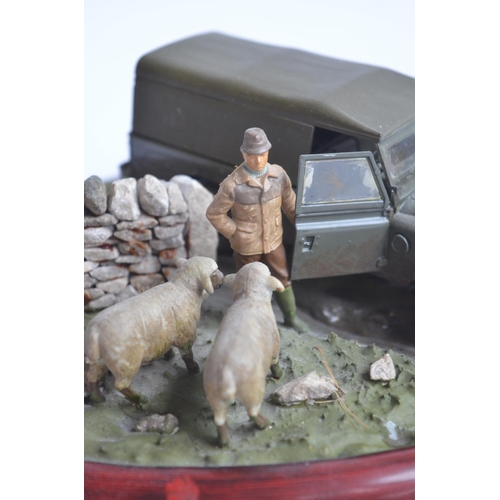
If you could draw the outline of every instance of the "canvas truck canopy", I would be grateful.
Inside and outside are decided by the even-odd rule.
[[[132,160],[143,165],[156,161],[165,164],[165,152],[177,166],[171,173],[181,173],[181,169],[191,165],[190,175],[199,175],[206,167],[217,180],[222,180],[232,168],[242,160],[239,151],[244,130],[255,125],[264,129],[273,145],[269,161],[280,164],[288,171],[295,185],[299,155],[321,152],[323,144],[345,143],[345,139],[354,138],[362,143],[350,147],[351,150],[375,150],[378,143],[414,120],[414,79],[386,69],[321,56],[298,50],[261,44],[216,33],[209,33],[183,40],[150,52],[141,58],[136,69],[133,129],[131,135]],[[327,146],[323,151],[342,151],[342,146],[332,149]]]

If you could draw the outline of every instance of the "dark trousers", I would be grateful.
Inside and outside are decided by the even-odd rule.
[[[248,255],[242,255],[236,252],[233,253],[233,255],[237,271],[247,264],[253,262],[261,262],[268,266],[272,276],[276,277],[281,282],[285,288],[289,287],[291,284],[287,267],[286,255],[284,247],[282,243],[280,246],[271,252],[266,254]]]

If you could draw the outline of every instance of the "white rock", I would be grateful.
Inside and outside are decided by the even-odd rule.
[[[158,222],[163,226],[173,226],[177,224],[184,223],[188,222],[188,213],[187,211],[182,213],[173,215],[169,215],[162,217],[158,218]]]
[[[140,217],[141,213],[138,201],[137,188],[137,181],[133,178],[127,178],[114,181],[111,185],[108,201],[108,211],[118,219],[120,220],[131,221],[138,219]]]
[[[218,232],[206,218],[206,211],[209,205],[213,200],[213,194],[196,180],[186,175],[177,175],[171,178],[171,182],[178,184],[183,196],[187,203],[189,208],[189,218],[190,222],[189,237],[190,245],[188,255],[190,258],[194,256],[204,256],[216,260],[219,239]]]
[[[84,216],[84,227],[90,227],[111,226],[117,224],[118,220],[112,215],[108,213],[105,213],[99,216]]]
[[[144,257],[143,256],[127,255],[122,255],[114,261],[118,264],[134,264],[138,263],[142,261]]]
[[[320,377],[315,370],[286,384],[272,393],[271,398],[283,405],[287,405],[296,404],[301,402],[319,400],[329,398],[338,392],[333,381],[330,377]]]
[[[95,300],[103,296],[105,292],[96,288],[92,287],[93,288],[88,288],[84,289],[84,296],[85,302],[89,302],[93,300]]]
[[[84,288],[90,288],[94,286],[97,282],[97,280],[96,279],[91,277],[86,273],[84,275]]]
[[[145,214],[141,214],[136,220],[132,221],[122,221],[117,223],[116,226],[117,230],[124,230],[128,229],[132,230],[137,229],[150,229],[158,224],[158,219]]]
[[[113,234],[114,226],[102,226],[100,227],[89,227],[84,230],[84,245],[100,245],[106,242]]]
[[[144,211],[153,216],[163,216],[169,214],[169,195],[163,183],[153,175],[147,174],[137,182],[138,196],[140,205]]]
[[[172,414],[162,415],[157,414],[153,414],[144,418],[137,423],[135,429],[140,432],[156,432],[170,434],[175,434],[179,428],[179,422],[177,418]]]
[[[170,202],[169,213],[170,215],[174,215],[183,214],[188,212],[188,206],[185,200],[179,187],[176,183],[170,182],[165,182],[166,190],[167,190]]]
[[[128,284],[128,277],[121,277],[123,278],[118,278],[106,281],[103,281],[96,284],[97,288],[105,292],[114,294],[118,294],[122,292]]]
[[[120,255],[118,250],[115,246],[109,245],[103,245],[98,247],[94,247],[84,248],[84,255],[85,259],[92,261],[99,262],[109,260],[114,260]]]
[[[103,309],[112,305],[115,303],[115,294],[105,294],[99,298],[88,303],[84,308],[85,310],[89,311],[93,311]]]
[[[125,300],[130,297],[138,295],[138,291],[131,285],[128,285],[123,291],[116,296],[116,302],[119,302]]]
[[[130,272],[138,274],[151,274],[159,272],[161,269],[161,265],[157,256],[147,256],[142,259],[142,261],[136,264],[131,264],[129,267]]]
[[[165,240],[176,236],[183,233],[185,227],[184,223],[172,226],[156,226],[153,230],[155,235],[157,239],[161,240]]]
[[[119,239],[125,241],[148,241],[152,239],[153,235],[151,229],[125,229],[123,230],[115,231],[114,236]]]
[[[120,266],[109,265],[107,266],[100,266],[89,273],[91,277],[92,277],[100,281],[106,281],[117,278],[124,277],[128,277],[129,273],[128,269]]]
[[[99,263],[97,262],[90,261],[86,260],[88,261],[84,261],[84,273],[87,273],[98,267]]]
[[[160,274],[150,274],[148,275],[135,275],[131,277],[130,282],[133,287],[140,293],[153,287],[161,284],[165,282],[165,278]]]
[[[107,202],[106,188],[101,178],[95,175],[92,175],[84,181],[84,206],[94,214],[96,215],[100,215],[106,212]]]
[[[157,252],[160,252],[166,249],[168,249],[184,247],[185,243],[184,237],[181,233],[177,235],[172,237],[164,240],[160,239],[154,239],[149,242],[152,249]]]
[[[184,247],[175,248],[167,249],[161,251],[158,256],[160,262],[163,266],[174,265],[177,258],[187,258],[187,252]]]
[[[370,366],[370,378],[373,380],[389,381],[395,379],[396,375],[395,367],[391,357],[387,352],[382,358],[375,362]]]
[[[146,255],[150,255],[152,252],[150,245],[146,242],[132,241],[130,242],[124,242],[118,244],[118,248],[121,254],[125,255],[129,255],[145,257]]]

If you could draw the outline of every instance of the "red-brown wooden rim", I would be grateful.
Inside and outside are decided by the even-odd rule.
[[[415,494],[415,447],[401,449],[344,459],[261,466],[217,467],[146,467],[113,465],[85,461],[85,498],[112,499],[184,500],[267,499],[294,500],[350,499],[354,500],[371,499],[412,499]]]

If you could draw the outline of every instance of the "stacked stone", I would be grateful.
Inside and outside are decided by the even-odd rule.
[[[206,221],[205,212],[213,198],[212,194],[197,181],[187,176],[175,176],[170,181],[160,180],[150,174],[138,180],[132,178],[120,179],[112,183],[108,193],[102,180],[96,176],[89,177],[84,184],[84,296],[85,310],[100,310],[164,282],[175,267],[175,259],[179,257],[187,258],[199,255],[216,259],[218,235],[214,228]]]

